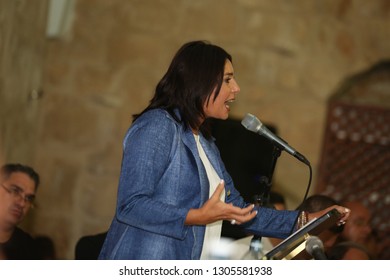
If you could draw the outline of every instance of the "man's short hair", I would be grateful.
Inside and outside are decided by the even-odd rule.
[[[13,173],[17,172],[21,172],[29,176],[35,183],[35,189],[37,190],[40,183],[40,178],[37,172],[32,168],[30,166],[24,165],[17,163],[9,163],[4,165],[3,165],[0,170],[1,174],[7,178]]]

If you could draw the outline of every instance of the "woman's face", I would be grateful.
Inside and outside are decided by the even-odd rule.
[[[234,72],[232,63],[228,60],[226,60],[224,70],[224,75],[222,84],[218,96],[214,101],[215,94],[215,90],[211,95],[209,100],[205,102],[204,107],[205,118],[227,119],[229,114],[230,108],[230,103],[234,102],[237,94],[239,93],[240,89],[234,77]]]

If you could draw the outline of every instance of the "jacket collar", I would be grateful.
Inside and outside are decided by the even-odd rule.
[[[182,140],[184,144],[192,153],[199,171],[199,176],[201,184],[201,205],[209,199],[209,191],[210,189],[209,182],[206,171],[204,167],[203,163],[200,158],[193,133],[190,129],[185,129],[181,125],[182,133]],[[216,149],[212,144],[212,142],[207,140],[200,132],[200,142],[210,162],[216,171],[219,177],[223,178],[222,170]]]

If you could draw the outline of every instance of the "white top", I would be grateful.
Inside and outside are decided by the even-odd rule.
[[[220,239],[221,235],[222,225],[222,220],[206,225],[205,235],[204,239],[202,252],[201,259],[209,259],[213,256],[211,250],[214,242],[218,243]],[[215,191],[221,180],[207,157],[200,143],[200,139],[199,135],[194,135],[200,157],[206,171],[209,182],[210,189],[209,192],[209,197],[211,197]],[[225,199],[225,191],[223,191],[220,198],[223,202]]]

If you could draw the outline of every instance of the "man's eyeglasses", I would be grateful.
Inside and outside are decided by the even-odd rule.
[[[18,187],[19,186],[12,185],[9,187],[7,187],[3,184],[0,185],[9,193],[9,194],[15,198],[21,198],[32,208],[34,208],[35,195],[24,195],[23,192],[24,192],[22,188]]]

